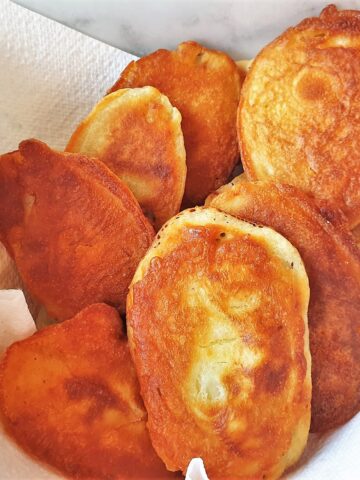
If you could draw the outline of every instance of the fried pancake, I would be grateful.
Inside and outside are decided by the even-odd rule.
[[[80,152],[103,161],[110,169],[126,183],[137,199],[145,214],[158,230],[165,222],[179,211],[184,192],[186,173],[186,159],[181,126],[181,116],[178,110],[171,105],[167,97],[151,86],[138,89],[127,89],[119,90],[107,96],[97,104],[89,115],[78,127],[68,143],[66,150],[72,152]]]
[[[194,42],[186,42],[179,45],[176,51],[159,50],[128,65],[110,91],[115,91],[121,88],[151,85],[159,89],[181,113],[187,164],[187,175],[183,205],[188,206],[202,203],[207,195],[226,181],[237,161],[239,155],[236,134],[236,113],[239,101],[241,81],[237,67],[234,61],[224,53],[206,48]]]
[[[268,182],[245,182],[236,180],[221,188],[209,197],[206,204],[242,219],[271,227],[288,239],[298,250],[304,262],[309,279],[311,292],[309,310],[310,347],[312,356],[312,431],[324,431],[342,424],[359,411],[360,405],[360,253],[348,235],[335,227],[322,217],[313,200],[294,187]]]
[[[311,363],[308,343],[307,312],[309,293],[307,276],[298,252],[287,240],[273,230],[249,224],[211,208],[199,208],[184,211],[164,226],[155,242],[139,265],[130,288],[127,304],[128,333],[130,346],[148,415],[148,427],[154,448],[170,470],[185,470],[191,457],[202,457],[210,479],[229,478],[278,478],[284,469],[296,461],[306,444],[310,422],[311,382],[310,375]]]
[[[131,359],[126,338],[121,331],[121,322],[115,309],[103,304],[95,304],[84,309],[73,318],[60,324],[51,326],[9,347],[0,365],[0,408],[5,429],[14,440],[29,454],[72,478],[93,480],[106,479],[173,478],[152,448],[146,426],[146,413],[140,395],[138,382]]]
[[[109,303],[125,311],[125,301],[129,285],[139,262],[153,239],[153,230],[130,191],[103,163],[79,154],[60,153],[52,150],[40,141],[28,140],[20,143],[20,152],[0,156],[0,238],[15,261],[21,277],[27,289],[46,309],[49,315],[59,320],[70,318],[84,307],[95,302]]]
[[[253,62],[243,86],[238,115],[238,131],[242,161],[250,180],[271,180],[296,186],[315,197],[325,210],[341,210],[346,216],[349,226],[353,227],[360,223],[360,54],[360,11],[339,11],[332,5],[324,9],[319,17],[305,19],[297,26],[288,30],[263,49]]]

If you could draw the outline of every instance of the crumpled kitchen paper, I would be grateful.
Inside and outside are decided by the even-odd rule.
[[[54,148],[63,149],[75,127],[89,112],[94,105],[114,83],[123,68],[136,57],[116,49],[11,3],[7,0],[0,0],[0,151],[5,152],[17,149],[18,143],[25,138],[37,138],[44,141]]]
[[[26,138],[34,137],[44,141],[54,148],[64,148],[74,128],[87,114],[117,78],[120,72],[134,56],[97,41],[13,4],[6,0],[0,1],[0,153],[16,149],[19,142]],[[307,448],[297,467],[283,477],[288,480],[357,480],[360,476],[360,414],[344,426],[323,436],[311,435]],[[32,334],[36,330],[21,290],[2,290],[0,294],[0,354],[11,343]],[[0,480],[55,480],[61,477],[34,462],[6,437],[0,428]],[[11,266],[1,251],[0,268],[1,288],[18,287]],[[202,460],[193,459],[188,467],[187,480],[208,480]]]

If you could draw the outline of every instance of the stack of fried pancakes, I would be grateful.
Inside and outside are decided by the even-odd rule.
[[[275,479],[298,460],[306,446],[309,430],[320,433],[341,425],[355,415],[360,409],[360,250],[355,241],[360,227],[360,78],[360,11],[339,11],[330,5],[317,18],[310,18],[287,30],[258,54],[245,77],[228,55],[188,41],[174,51],[160,50],[128,65],[112,88],[75,130],[64,152],[55,151],[36,139],[23,141],[17,151],[0,156],[0,239],[17,269],[16,283],[24,286],[28,299],[56,322],[8,348],[0,363],[0,413],[5,430],[27,453],[66,476],[79,479],[176,478],[185,473],[191,458],[202,457],[210,479]],[[229,181],[240,156],[245,173]]]

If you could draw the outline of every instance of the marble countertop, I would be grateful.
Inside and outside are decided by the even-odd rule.
[[[173,48],[183,40],[196,40],[208,46],[224,50],[237,59],[251,58],[267,43],[289,26],[308,16],[317,15],[330,0],[166,0],[14,0],[18,3],[86,34],[134,54],[140,56],[160,48]],[[332,2],[343,8],[360,8],[360,0],[343,0]]]

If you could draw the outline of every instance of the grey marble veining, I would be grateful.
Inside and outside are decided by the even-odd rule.
[[[20,4],[45,15],[84,33],[139,56],[160,48],[173,48],[183,40],[196,40],[208,46],[225,50],[235,58],[251,58],[267,43],[289,26],[308,16],[316,15],[331,1],[316,0],[152,0],[15,0]],[[360,8],[360,0],[343,0],[332,2],[343,8]]]

